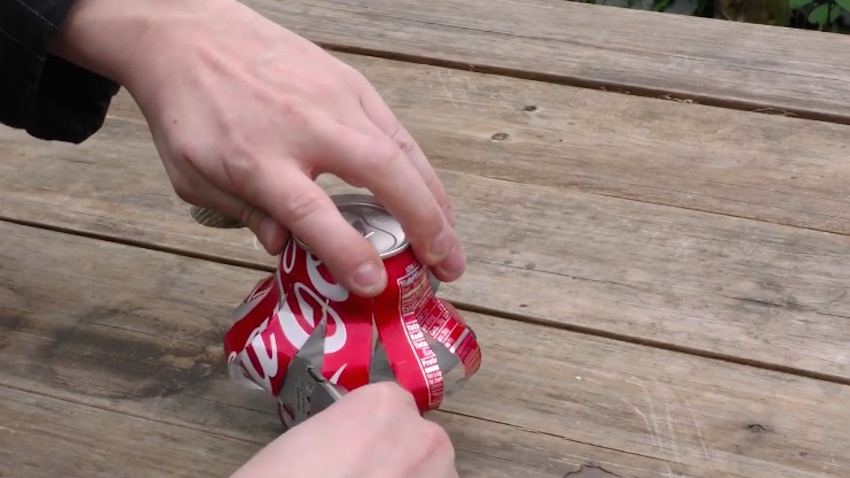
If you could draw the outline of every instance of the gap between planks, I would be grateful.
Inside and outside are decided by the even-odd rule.
[[[753,95],[753,99],[720,91],[706,92],[690,87],[682,87],[685,78],[657,87],[637,79],[624,79],[611,73],[595,74],[563,65],[553,69],[525,61],[509,61],[492,52],[474,47],[460,47],[441,59],[433,49],[441,41],[456,42],[465,35],[488,37],[508,34],[518,57],[533,51],[529,42],[567,42],[566,48],[576,47],[586,55],[593,53],[602,56],[612,52],[619,59],[634,60],[630,54],[652,54],[673,59],[699,61],[756,73],[756,82],[779,72],[743,63],[739,51],[726,58],[718,59],[695,52],[662,48],[658,51],[638,47],[633,51],[620,45],[596,45],[588,42],[600,39],[592,34],[590,41],[580,27],[569,39],[553,36],[551,22],[576,15],[597,16],[603,14],[614,21],[651,23],[655,28],[706,28],[718,35],[739,34],[758,31],[757,40],[767,42],[777,39],[777,30],[765,35],[762,25],[742,24],[713,24],[705,21],[726,22],[719,19],[650,17],[669,14],[628,10],[590,13],[589,8],[612,8],[554,1],[550,4],[532,2],[489,6],[490,24],[485,26],[469,18],[482,14],[482,3],[469,5],[469,12],[455,14],[455,21],[446,21],[445,10],[427,15],[420,12],[410,12],[405,4],[380,1],[374,4],[354,0],[340,4],[325,1],[309,2],[297,1],[287,7],[268,0],[241,0],[270,20],[290,28],[326,50],[427,65],[632,95],[647,98],[698,103],[707,106],[772,115],[780,115],[838,124],[850,124],[850,115],[804,104],[796,106],[790,102]],[[383,37],[357,21],[371,22],[398,23],[401,32],[414,25],[421,40],[416,46],[400,44],[392,40],[403,40],[404,35]],[[540,32],[508,23],[507,15],[526,7],[534,10],[525,21],[542,23]],[[331,27],[319,26],[324,14],[341,23],[348,22],[348,31],[341,32]],[[570,62],[574,57],[556,55],[541,61]],[[790,32],[778,31],[801,39],[805,33],[784,27]],[[645,73],[645,69],[659,68],[655,65],[638,67],[636,73]],[[640,32],[625,32],[630,39],[639,38]],[[714,80],[723,73],[712,72],[706,80]],[[457,8],[457,4],[449,2],[443,9]],[[800,79],[817,78],[817,72],[812,76],[802,75]],[[805,37],[803,44],[810,47],[811,38]],[[305,15],[307,8],[316,10]]]
[[[516,313],[472,304],[466,302],[446,299],[460,310],[487,315],[505,320],[513,321],[622,342],[645,347],[680,353],[697,357],[740,365],[844,385],[850,386],[850,378],[730,355],[662,341],[628,335],[580,325],[535,318]],[[102,234],[18,219],[0,215],[0,221],[49,231],[140,248],[257,271],[273,272],[275,267],[265,266],[249,261],[243,261],[161,245],[145,241],[139,241],[115,235]]]
[[[150,414],[136,413],[127,410],[82,400],[66,394],[51,393],[47,391],[0,381],[0,387],[31,395],[42,397],[57,401],[112,413],[116,413],[147,422],[182,428],[191,431],[224,439],[260,446],[268,445],[266,441],[259,439],[250,439],[240,436],[212,430],[213,429],[193,425],[189,422],[156,417]],[[528,432],[541,434],[582,445],[597,447],[612,451],[652,459],[656,459],[650,456],[610,447],[606,447],[578,440],[557,434],[544,432],[530,429],[508,422],[479,417],[470,414],[449,410],[440,409],[432,411],[438,414],[451,415],[475,420],[479,420]],[[200,399],[206,399],[203,397],[193,397]]]
[[[250,439],[233,434],[213,430],[208,427],[195,426],[189,422],[156,417],[150,414],[136,413],[126,409],[84,401],[71,396],[44,391],[0,381],[0,387],[26,394],[78,406],[85,407],[105,412],[118,414],[146,422],[179,428],[193,432],[218,438],[263,447],[269,442],[259,439]],[[441,409],[430,412],[435,415],[447,415],[485,422],[514,429],[518,431],[542,435],[580,445],[597,448],[651,460],[658,460],[653,456],[575,439],[559,434],[532,429],[506,421],[497,420],[452,410]],[[475,453],[481,454],[480,452],[473,450],[465,450]],[[201,400],[205,397],[193,397]],[[681,464],[677,462],[670,463]]]
[[[475,472],[464,476],[560,478],[589,462],[614,465],[607,469],[624,477],[687,476],[706,478],[725,471],[725,476],[764,477],[835,476],[848,465],[840,450],[847,448],[847,410],[839,406],[850,392],[845,386],[672,353],[561,331],[542,334],[539,327],[471,313],[467,317],[488,347],[488,360],[479,375],[446,404],[450,409],[492,420],[473,424],[456,416],[438,415],[438,422],[449,422],[457,444],[491,457],[496,453],[519,465],[512,473],[491,458],[483,461],[490,473]],[[0,224],[12,247],[1,263],[6,270],[4,311],[11,314],[2,355],[21,359],[4,361],[5,381],[26,387],[48,387],[52,394],[71,394],[74,399],[138,413],[168,416],[197,425],[271,437],[270,418],[275,415],[261,394],[235,389],[227,379],[220,357],[220,334],[230,323],[226,313],[240,296],[229,283],[260,279],[253,271],[110,243],[102,243],[27,227]],[[461,464],[470,470],[475,459],[467,453]],[[191,369],[177,363],[174,357],[193,360]],[[587,449],[578,442],[603,444],[606,448]],[[544,465],[546,473],[533,473],[529,464]],[[552,438],[560,434],[577,440],[569,443]],[[611,455],[611,447],[635,453]],[[493,426],[498,422],[517,424],[520,428]],[[42,426],[36,437],[52,434]],[[61,446],[53,454],[62,455],[66,449]],[[23,274],[20,288],[15,277]]]
[[[687,102],[712,107],[769,115],[778,115],[800,119],[837,124],[850,125],[850,116],[809,110],[787,106],[780,108],[767,103],[684,94],[672,90],[583,78],[578,76],[539,72],[506,67],[502,67],[480,63],[471,63],[413,54],[338,44],[329,42],[315,41],[317,45],[328,51],[449,69],[568,86],[665,101]]]

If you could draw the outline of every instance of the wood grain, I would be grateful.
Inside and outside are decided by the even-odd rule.
[[[98,477],[110,478],[227,476],[256,451],[255,444],[218,435],[107,410],[100,408],[0,386],[0,477],[35,478],[60,476],[93,478]]]
[[[850,127],[646,99],[547,84],[350,55],[338,54],[339,58],[365,73],[423,148],[434,165],[442,169],[528,183],[556,186],[600,194],[835,232],[850,233],[850,165],[846,139],[850,134]],[[126,92],[121,93],[110,111],[115,116],[142,120],[138,108]]]
[[[850,444],[850,414],[844,404],[850,397],[850,387],[475,314],[465,314],[485,347],[483,370],[444,405],[446,412],[434,415],[448,429],[461,452],[459,459],[465,476],[562,476],[595,464],[620,477],[679,476],[777,477],[840,476],[850,463],[844,451]],[[277,431],[270,398],[228,382],[219,349],[229,310],[241,296],[239,284],[252,284],[260,275],[255,271],[1,222],[4,247],[0,252],[0,338],[0,385],[28,393],[1,408],[0,413],[15,415],[49,407],[60,413],[53,399],[75,402],[58,425],[45,428],[0,415],[12,434],[21,429],[31,438],[13,442],[13,463],[31,463],[29,446],[79,431],[88,440],[109,440],[112,427],[96,427],[90,420],[118,420],[113,413],[129,414],[131,423],[145,420],[256,444],[269,440]],[[174,431],[169,441],[138,441],[139,454],[151,456],[165,446],[177,461],[206,454],[222,440],[199,435],[200,443],[172,446],[190,432]],[[241,444],[226,454],[209,458],[228,468],[251,448]],[[74,445],[39,451],[53,463],[74,450]],[[120,438],[112,447],[127,446]]]
[[[845,346],[850,340],[850,297],[846,294],[847,274],[840,259],[850,247],[850,237],[583,193],[443,171],[441,176],[456,204],[459,231],[471,264],[462,281],[444,287],[445,296],[471,309],[541,321],[567,328],[843,382],[850,382],[850,357]],[[19,135],[5,134],[1,148],[7,159],[0,163],[0,214],[11,219],[56,227],[188,254],[268,268],[274,263],[246,230],[211,230],[191,223],[186,206],[173,195],[143,125],[111,119],[102,133],[81,147],[24,141]],[[345,190],[331,178],[320,180],[329,192]]]
[[[692,99],[703,103],[794,115],[845,123],[850,122],[850,68],[841,53],[850,49],[850,37],[816,32],[600,6],[557,0],[442,0],[438,2],[420,2],[412,0],[242,0],[265,16],[326,47],[418,61],[576,85],[629,91],[634,94]]]
[[[239,467],[279,432],[268,425],[276,416],[266,413],[255,413],[265,422],[255,430],[242,424],[236,432],[249,438],[235,437],[232,429],[220,423],[221,417],[214,415],[203,417],[209,430],[199,430],[182,417],[192,406],[203,405],[205,398],[182,397],[179,408],[135,417],[139,402],[103,406],[80,403],[86,397],[67,394],[61,399],[39,393],[0,386],[0,477],[19,478],[51,478],[60,473],[67,477],[188,477],[209,476],[224,477]],[[564,470],[579,471],[583,469],[634,471],[628,467],[617,465],[623,454],[573,442],[565,451],[564,439],[522,430],[516,427],[445,413],[436,413],[432,419],[453,432],[460,476],[508,478],[523,476],[538,478],[563,478]],[[637,459],[631,461],[642,466],[635,476],[650,477],[665,466],[660,460]],[[586,461],[589,457],[605,461],[604,465]]]

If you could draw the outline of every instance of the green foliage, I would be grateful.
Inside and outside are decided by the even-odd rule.
[[[814,0],[806,2],[795,1],[794,3],[803,3],[796,10],[805,15],[806,20],[811,26],[816,28],[821,31],[828,31],[837,32],[847,28],[846,20],[850,11],[850,0],[835,0],[815,1]]]
[[[594,4],[706,17],[723,18],[728,20],[768,24],[835,32],[850,33],[850,0],[636,0],[569,0]]]

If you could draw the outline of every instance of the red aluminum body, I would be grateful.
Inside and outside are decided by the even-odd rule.
[[[453,307],[437,299],[426,269],[415,257],[398,223],[369,195],[344,195],[333,197],[343,216],[371,242],[383,259],[388,275],[388,286],[380,296],[367,299],[351,293],[334,280],[320,260],[298,239],[291,239],[279,257],[275,273],[259,282],[234,313],[235,323],[225,337],[225,349],[232,378],[249,386],[269,392],[281,401],[281,417],[288,426],[295,423],[291,397],[281,397],[290,364],[321,321],[325,322],[323,355],[309,358],[321,363],[320,378],[346,391],[380,380],[394,380],[413,394],[421,412],[438,408],[446,391],[446,373],[452,371],[458,378],[450,381],[449,385],[458,385],[475,373],[480,366],[481,354],[475,336]],[[301,390],[298,394],[304,394],[309,402],[310,390]]]

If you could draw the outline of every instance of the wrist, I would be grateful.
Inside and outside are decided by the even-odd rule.
[[[197,22],[223,4],[229,3],[233,0],[140,0],[132,2],[121,2],[113,0],[76,0],[62,25],[52,49],[54,54],[82,67],[109,78],[125,86],[135,82],[142,82],[147,72],[155,70],[157,58],[173,47],[186,23]]]

